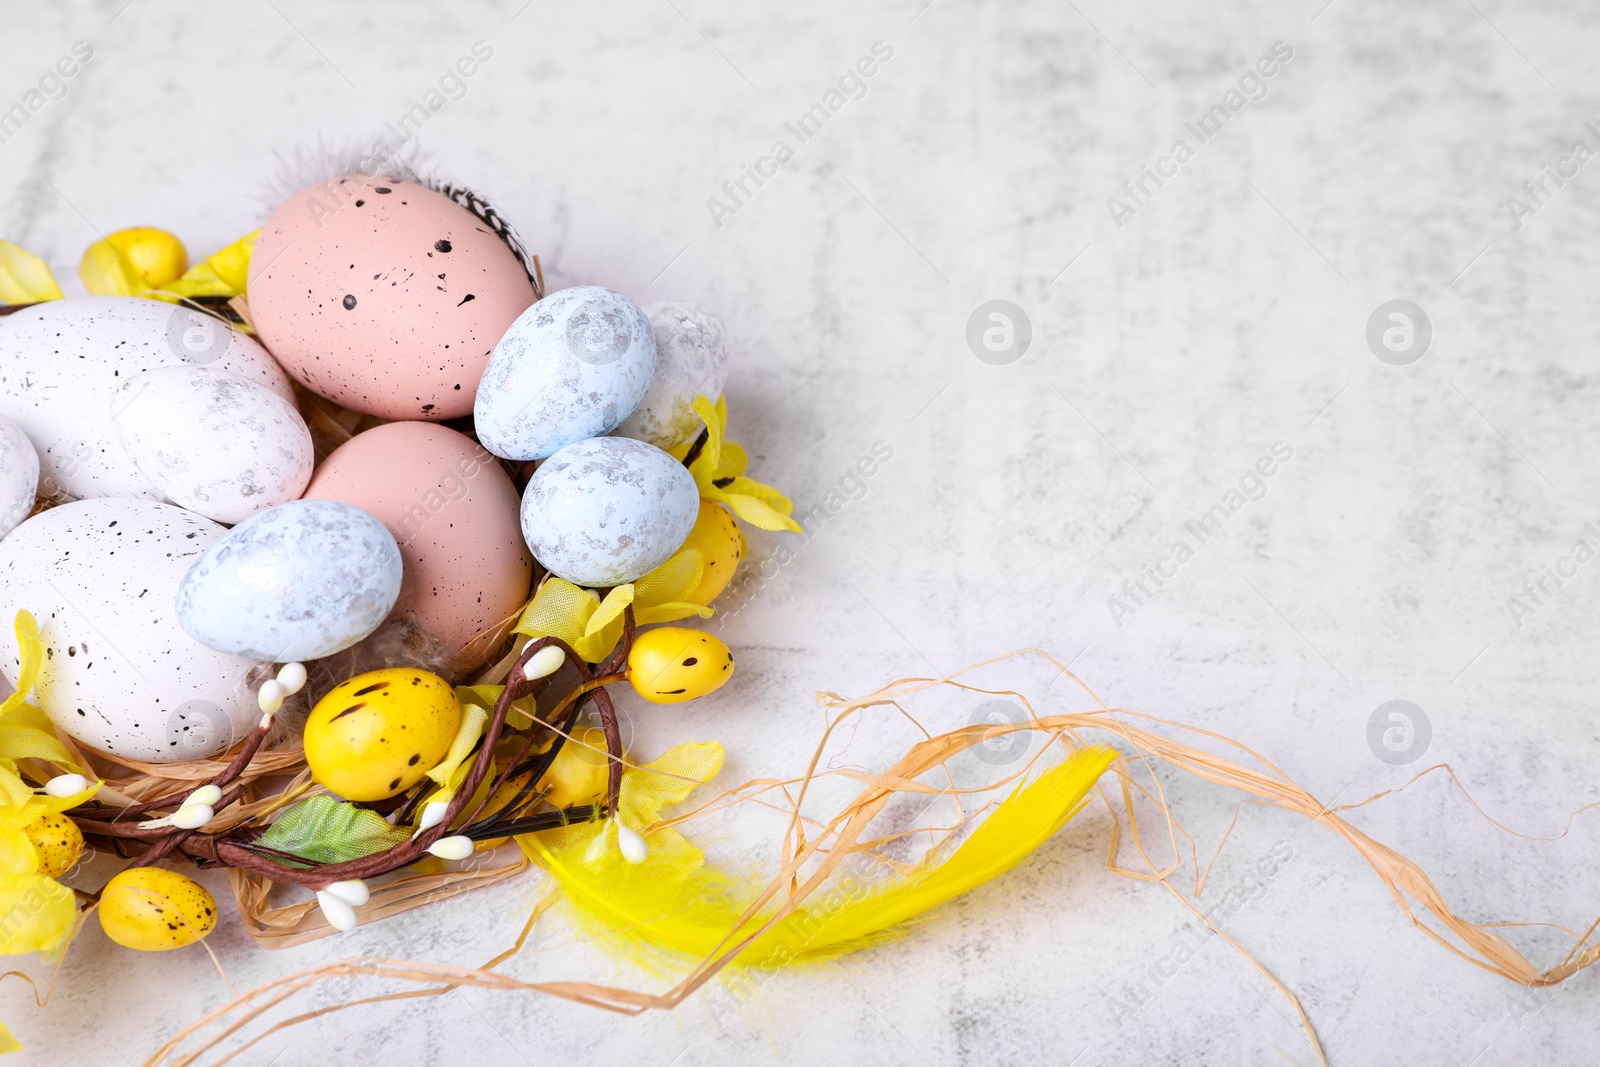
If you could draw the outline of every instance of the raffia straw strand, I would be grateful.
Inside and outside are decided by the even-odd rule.
[[[1391,790],[1359,803],[1330,809],[1255,751],[1213,731],[1126,709],[1108,707],[1077,676],[1041,650],[1027,649],[982,661],[947,678],[902,678],[861,699],[819,693],[819,702],[836,712],[803,775],[793,780],[763,778],[716,791],[714,799],[656,825],[677,825],[794,784],[779,866],[734,927],[736,931],[771,907],[761,924],[736,941],[731,935],[669,990],[655,994],[579,981],[523,982],[492,970],[517,950],[551,898],[543,900],[517,944],[482,968],[456,968],[409,961],[367,959],[331,964],[280,978],[236,998],[178,1032],[147,1061],[147,1067],[193,1063],[276,1005],[319,982],[356,973],[426,985],[417,995],[431,995],[461,987],[538,992],[624,1014],[674,1008],[737,958],[744,948],[790,913],[827,881],[847,856],[864,852],[883,839],[863,839],[866,828],[894,795],[907,792],[959,794],[970,790],[939,790],[915,781],[974,744],[1017,729],[1041,732],[1064,744],[1089,731],[1111,734],[1134,752],[1113,764],[1121,805],[1114,804],[1105,785],[1097,791],[1109,811],[1128,820],[1131,843],[1148,870],[1121,865],[1121,819],[1112,818],[1105,864],[1114,874],[1161,883],[1256,967],[1293,1006],[1318,1057],[1326,1064],[1313,1024],[1293,993],[1169,883],[1185,850],[1195,863],[1197,894],[1215,857],[1202,870],[1194,840],[1172,814],[1153,764],[1159,762],[1209,782],[1244,792],[1254,802],[1295,812],[1341,835],[1371,867],[1416,928],[1467,962],[1525,986],[1552,986],[1600,960],[1600,947],[1589,940],[1600,924],[1597,918],[1558,965],[1542,971],[1494,930],[1500,923],[1475,923],[1459,917],[1419,865],[1354,827],[1339,814],[1390,795]],[[829,737],[847,717],[873,707],[900,707],[900,700],[940,685],[1012,695],[1022,702],[1032,718],[1016,724],[978,724],[923,738],[883,773],[817,770]],[[1099,705],[1090,711],[1039,716],[1025,694],[970,686],[956,680],[978,669],[1025,656],[1039,656]],[[813,779],[838,774],[864,783],[860,793],[824,823],[798,814]],[[1149,855],[1135,795],[1148,799],[1163,820],[1174,860],[1166,864]],[[1202,737],[1255,761],[1257,769],[1128,721],[1124,718]],[[338,1005],[279,1022],[270,1032],[342,1007]],[[1136,764],[1152,772],[1153,791],[1132,775]],[[1456,939],[1454,943],[1413,909],[1412,900]],[[240,897],[242,913],[260,905],[246,895]],[[288,935],[297,943],[319,935],[303,931]],[[195,1050],[178,1051],[193,1038],[202,1042]]]

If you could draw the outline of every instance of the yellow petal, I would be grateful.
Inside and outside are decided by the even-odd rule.
[[[14,630],[18,641],[21,664],[18,675],[16,691],[0,705],[0,720],[4,718],[16,708],[25,704],[28,696],[37,680],[43,659],[43,652],[39,626],[34,616],[23,609],[17,613],[14,622]]]
[[[453,778],[473,751],[482,735],[489,718],[488,711],[475,704],[467,704],[462,709],[462,718],[458,731],[446,756],[440,763],[427,772],[427,777],[439,785],[449,787]]]
[[[73,931],[78,913],[73,894],[65,886],[44,875],[35,873],[0,876],[0,915],[11,921],[0,921],[0,955],[23,955],[35,952],[53,952],[63,946]]]
[[[0,1022],[0,1055],[23,1051],[25,1046]]]
[[[741,475],[745,472],[748,464],[748,456],[742,446],[731,440],[724,440],[716,473],[716,481]]]
[[[605,628],[620,620],[626,607],[635,601],[635,586],[631,583],[613,587],[607,594],[589,620],[585,630],[585,637],[592,638],[603,632]]]
[[[24,830],[13,828],[0,829],[0,876],[30,874],[36,872],[40,866],[37,850]],[[4,918],[0,918],[1,926]]]
[[[63,294],[49,267],[44,261],[10,242],[0,240],[0,301],[10,304],[22,304],[62,299]]]
[[[635,583],[637,608],[684,600],[698,587],[704,575],[705,563],[699,551],[692,549],[682,549]]]
[[[636,621],[641,625],[671,622],[694,616],[702,618],[711,618],[715,613],[714,608],[685,601],[663,603],[636,610]]]
[[[532,637],[554,636],[574,646],[584,637],[589,620],[600,605],[598,597],[593,593],[557,577],[550,577],[541,585],[524,611],[515,629],[517,633]]]
[[[260,235],[258,229],[224,248],[188,270],[182,277],[161,287],[170,292],[189,297],[230,297],[246,295],[249,267],[254,247]]]
[[[79,265],[80,277],[90,294],[100,296],[135,296],[150,288],[127,257],[107,240],[94,242],[86,251]]]
[[[786,530],[792,532],[801,532],[802,528],[799,523],[788,515],[776,510],[764,501],[753,496],[741,494],[727,493],[722,500],[742,519],[760,528],[768,530]]]

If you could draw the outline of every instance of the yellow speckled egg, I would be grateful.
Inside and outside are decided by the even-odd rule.
[[[661,627],[641,633],[632,646],[628,658],[627,678],[642,698],[653,703],[670,704],[686,701],[711,693],[723,685],[731,676],[734,664],[731,652],[721,640],[702,631],[678,627]]]
[[[435,674],[412,668],[390,668],[358,675],[333,688],[318,703],[307,720],[303,737],[305,754],[313,779],[341,797],[355,801],[375,801],[394,796],[416,784],[447,755],[460,725],[461,710],[450,684]]]
[[[205,888],[182,874],[161,868],[141,867],[126,870],[113,877],[102,892],[97,912],[103,931],[117,944],[140,951],[164,951],[184,947],[205,937],[216,924],[216,902]]]
[[[604,731],[596,726],[578,729],[564,745],[539,783],[539,789],[550,789],[545,798],[554,807],[563,808],[596,802],[605,794],[608,785],[609,767]]]
[[[39,860],[39,871],[53,878],[59,877],[73,868],[83,854],[85,843],[81,832],[72,819],[62,813],[48,813],[34,820],[25,827],[24,832],[34,846]]]
[[[686,600],[707,607],[723,592],[732,579],[746,551],[745,539],[732,514],[719,503],[702,498],[695,526],[680,549],[693,549],[699,552],[705,562],[705,570],[700,583]]]

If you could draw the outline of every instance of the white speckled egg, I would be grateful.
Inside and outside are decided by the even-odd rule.
[[[20,653],[11,624],[18,610],[29,610],[39,622],[46,657],[34,689],[36,701],[62,730],[85,744],[123,758],[164,763],[216,755],[245,737],[260,715],[245,678],[254,663],[201,646],[180,628],[173,608],[178,586],[191,564],[226,532],[220,525],[172,505],[142,500],[106,498],[63,504],[27,520],[0,543],[0,664],[13,684],[19,676]]]
[[[311,435],[294,405],[261,385],[217,368],[185,365],[159,368],[129,377],[117,394],[114,422],[117,436],[149,481],[172,502],[229,526],[265,509],[300,497],[309,482],[315,458]]]
[[[164,496],[142,473],[117,438],[113,420],[117,390],[134,375],[160,367],[191,365],[221,369],[257,383],[292,404],[293,394],[287,377],[261,345],[216,319],[186,307],[133,297],[95,297],[44,302],[0,319],[0,413],[16,421],[36,447],[41,465],[41,492],[53,498],[134,497],[159,500]]]
[[[521,512],[522,532],[537,561],[552,573],[578,585],[599,588],[635,581],[671,557],[687,538],[698,515],[699,498],[695,482],[684,465],[657,447],[628,438],[604,437],[580,441],[563,448],[538,467],[525,489]]]
[[[333,500],[296,500],[265,510],[239,524],[194,564],[177,591],[177,620],[201,644],[222,651],[278,663],[322,658],[349,647],[375,631],[392,610],[400,593],[403,566],[396,541],[380,521],[358,507]]]
[[[687,302],[663,302],[644,307],[652,327],[657,349],[655,373],[645,396],[616,431],[617,435],[639,439],[668,450],[698,433],[703,423],[692,407],[696,394],[715,401],[725,388],[729,362],[721,323],[716,317]]]
[[[0,416],[0,537],[3,537],[29,516],[36,501],[40,467],[35,449],[21,428],[4,416]]]
[[[479,386],[474,412],[476,430],[481,444],[494,455],[513,460],[543,459],[573,442],[609,433],[631,413],[647,390],[655,369],[656,351],[652,329],[645,313],[624,295],[605,288],[586,286],[557,291],[529,308],[512,325],[495,348]]]

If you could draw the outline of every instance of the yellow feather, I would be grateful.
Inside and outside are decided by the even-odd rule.
[[[1063,826],[1082,806],[1091,788],[1117,755],[1109,746],[1084,747],[1028,784],[1017,787],[947,858],[932,857],[920,870],[862,891],[847,879],[837,880],[755,939],[739,956],[739,964],[771,966],[830,958],[894,937],[909,921],[1016,866]],[[596,837],[615,834],[609,824],[597,823],[520,839],[527,853],[557,879],[583,925],[621,952],[647,964],[663,951],[705,959],[758,929],[773,912],[739,924],[752,898],[748,883],[712,866],[678,831],[668,828],[649,833],[650,855],[643,864],[628,864],[613,841],[596,847]],[[711,760],[708,746],[680,745],[649,766],[625,775],[621,809],[629,826],[653,820],[660,808],[688,796],[687,780],[706,781],[720,765],[720,747]]]

